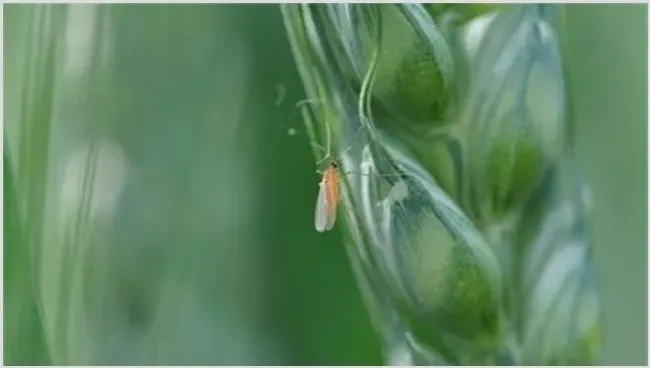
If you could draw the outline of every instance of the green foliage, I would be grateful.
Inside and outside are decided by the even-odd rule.
[[[5,364],[10,365],[26,364],[37,365],[45,365],[50,363],[42,323],[39,315],[37,299],[33,289],[25,286],[35,284],[34,276],[31,271],[29,248],[25,241],[26,237],[20,220],[18,204],[16,198],[15,178],[12,174],[10,161],[5,154],[3,158],[4,162],[4,273],[4,293],[10,297],[4,300],[5,305],[4,312],[6,316],[12,316],[4,321],[3,332],[5,336],[12,337],[5,341],[3,348],[4,352]]]
[[[351,5],[302,6],[283,5],[284,16],[293,49],[309,97],[322,103],[313,113],[321,132],[336,120],[334,144],[343,156],[344,172],[362,174],[345,180],[348,232],[353,234],[349,252],[354,264],[366,265],[356,274],[361,283],[375,285],[366,298],[371,309],[381,311],[376,322],[389,351],[399,344],[409,346],[411,362],[467,364],[539,364],[594,363],[597,357],[598,300],[591,263],[580,190],[582,179],[565,164],[573,160],[566,148],[565,130],[568,119],[556,22],[558,9],[546,5],[482,8],[461,17],[455,7],[408,5],[355,6]],[[495,15],[479,35],[479,47],[474,53],[459,35],[479,13]],[[557,207],[566,205],[575,216],[561,227],[551,224]],[[568,262],[573,254],[581,253],[564,279],[558,278],[557,262]],[[390,340],[388,336],[402,336],[400,344]],[[516,236],[525,227],[529,238]]]
[[[11,4],[5,7],[5,205],[5,363],[19,364],[91,365],[96,364],[154,365],[287,364],[339,364],[379,362],[379,352],[344,257],[343,248],[324,243],[303,225],[305,205],[312,212],[313,163],[293,158],[296,152],[308,153],[305,142],[283,134],[281,126],[295,127],[295,101],[301,97],[278,7],[84,4],[80,5]],[[288,93],[280,108],[274,104],[277,83],[282,83]]]
[[[646,6],[527,6],[467,4],[249,6],[213,5],[68,5],[12,4],[4,5],[4,354],[6,364],[270,364],[377,365],[382,344],[384,362],[395,364],[644,364],[648,344],[643,323],[646,313],[646,109]],[[348,169],[337,224],[331,234],[316,233],[312,217],[318,179],[307,140],[325,144],[327,125],[333,129],[333,155],[344,152],[341,165]],[[308,129],[299,129],[295,103],[304,98],[295,66],[311,99]],[[596,204],[592,217],[581,171],[589,178]],[[297,128],[295,137],[284,134],[282,128]],[[368,71],[378,50],[374,75]],[[364,312],[358,290],[367,302]]]

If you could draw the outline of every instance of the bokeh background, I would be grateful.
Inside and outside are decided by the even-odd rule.
[[[6,364],[66,362],[116,364],[246,364],[356,365],[381,364],[381,349],[364,309],[337,230],[319,235],[312,224],[319,177],[295,104],[304,97],[277,5],[98,5],[62,6],[5,5],[4,10],[4,356]],[[602,364],[647,364],[647,7],[643,5],[569,5],[566,59],[577,130],[577,150],[593,195],[592,237],[602,298],[603,324]]]

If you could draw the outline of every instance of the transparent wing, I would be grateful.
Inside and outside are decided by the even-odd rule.
[[[316,205],[315,220],[315,227],[317,231],[322,232],[329,230],[331,230],[334,224],[335,216],[335,211],[331,211],[331,207],[328,200],[327,191],[327,187],[324,181],[320,183],[320,188]],[[333,216],[331,215],[333,212]]]
[[[328,213],[326,219],[327,219],[325,229],[329,231],[330,230],[332,229],[335,223],[337,214],[336,205],[337,207],[337,202],[333,202],[329,200],[327,200]],[[326,194],[325,198],[329,197]]]

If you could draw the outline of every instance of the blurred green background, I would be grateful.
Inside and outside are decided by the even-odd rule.
[[[4,291],[4,354],[6,364],[64,362],[116,364],[287,364],[354,365],[381,364],[381,350],[364,309],[337,230],[321,235],[313,229],[313,214],[319,176],[295,104],[304,97],[277,5],[98,5],[39,7],[32,5],[4,6],[4,189]],[[592,236],[603,302],[603,364],[643,365],[647,357],[647,164],[646,160],[647,60],[647,8],[643,5],[570,5],[568,11],[568,51],[566,58],[577,126],[577,149],[593,194]]]

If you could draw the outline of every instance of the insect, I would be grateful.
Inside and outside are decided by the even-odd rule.
[[[327,142],[328,148],[326,149],[314,143],[312,144],[326,153],[325,157],[317,164],[319,164],[324,161],[328,163],[322,172],[318,171],[322,176],[319,186],[319,191],[316,204],[315,215],[315,227],[318,232],[324,232],[332,229],[336,221],[337,209],[340,198],[341,173],[339,170],[339,166],[335,159],[330,154],[331,146],[329,125],[327,125]],[[348,147],[344,152],[351,147]]]
[[[318,171],[322,176],[319,186],[319,191],[316,204],[315,215],[315,227],[318,232],[323,232],[331,230],[336,222],[337,210],[341,198],[340,193],[341,178],[354,172],[341,173],[338,163],[328,155],[321,162],[326,160],[330,161],[322,172]],[[351,148],[350,145],[344,152]],[[380,173],[376,175],[382,176]]]
[[[331,155],[331,126],[326,122],[326,130],[327,149],[321,146],[312,142],[313,146],[325,152],[325,157],[317,163],[328,162],[324,171],[316,171],[323,176],[319,184],[319,191],[316,204],[315,215],[315,227],[318,232],[323,232],[331,230],[336,222],[337,210],[340,199],[340,192],[341,178],[353,172],[342,173],[337,162]],[[360,124],[359,129],[356,134],[360,134],[362,130],[368,124]],[[350,145],[340,153],[339,157],[342,157],[344,153],[354,146]],[[306,121],[309,121],[308,115],[303,110],[303,115]]]
[[[327,149],[321,146],[312,142],[313,146],[325,152],[325,157],[317,163],[328,162],[324,171],[316,171],[323,175],[319,184],[319,192],[317,197],[314,222],[316,230],[321,233],[332,229],[336,221],[338,204],[340,200],[340,193],[341,177],[350,173],[341,173],[336,160],[331,157],[331,126],[326,122],[326,129]],[[303,117],[308,126],[313,126],[308,110],[303,108]],[[353,146],[351,145],[341,152],[341,156]],[[360,124],[358,134],[366,124]],[[300,101],[299,105],[305,102],[315,102],[310,100]]]
[[[322,232],[331,230],[335,224],[338,204],[340,197],[340,175],[337,163],[333,161],[331,161],[323,173],[319,186],[320,186],[319,192],[316,204],[315,219],[315,227],[318,232]]]
[[[318,232],[323,232],[331,230],[336,222],[337,210],[340,199],[340,194],[341,176],[345,175],[340,172],[338,163],[331,155],[331,133],[329,124],[326,124],[326,129],[327,149],[313,142],[313,146],[325,152],[325,157],[317,163],[327,162],[326,168],[322,171],[316,171],[323,175],[319,184],[319,191],[316,204],[315,215],[315,227]],[[341,152],[341,156],[352,147],[350,146]]]
[[[319,162],[327,161],[328,163],[324,171],[316,171],[322,174],[322,178],[319,184],[319,191],[316,204],[315,217],[315,227],[318,232],[323,232],[331,230],[336,222],[337,210],[340,199],[340,191],[341,177],[350,173],[341,173],[336,160],[331,157],[330,149],[331,145],[329,128],[329,124],[326,130],[327,134],[328,150],[312,142],[314,146],[326,152],[326,156]],[[351,145],[340,153],[341,155],[352,147]]]

